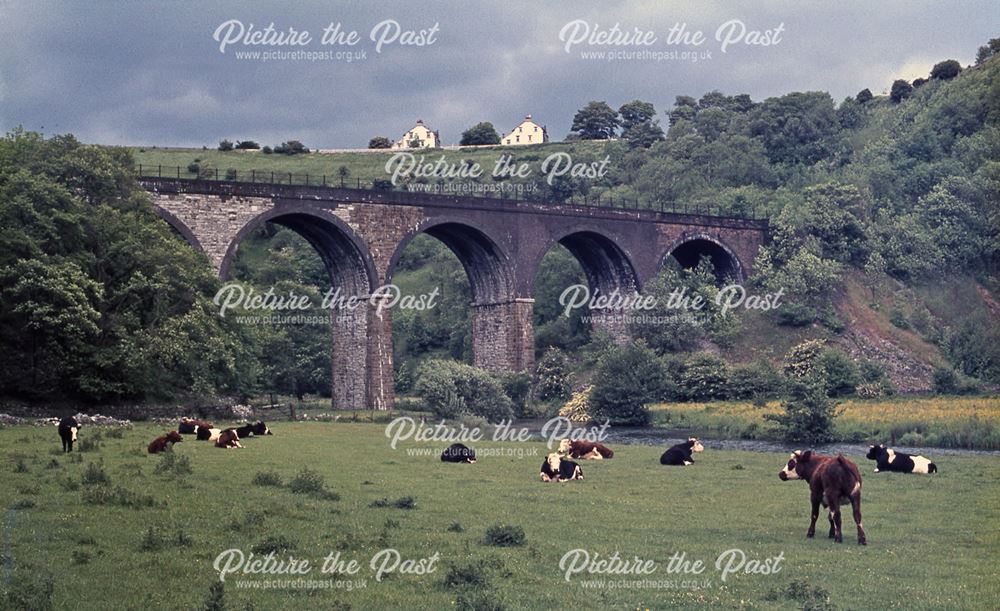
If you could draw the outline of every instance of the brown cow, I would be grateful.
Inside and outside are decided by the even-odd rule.
[[[558,451],[562,454],[565,454],[572,458],[579,459],[608,459],[613,458],[614,453],[610,448],[599,443],[582,440],[577,440],[563,439],[560,443]]]
[[[220,433],[216,442],[215,443],[216,447],[228,449],[237,448],[244,448],[239,442],[239,436],[235,429],[231,428],[225,430]]]
[[[843,542],[840,506],[849,502],[853,509],[853,518],[857,525],[858,543],[866,546],[866,536],[862,525],[861,508],[861,494],[862,482],[860,472],[854,463],[839,454],[835,457],[814,454],[811,450],[793,452],[786,466],[778,475],[782,481],[802,479],[809,483],[811,492],[811,521],[806,537],[813,538],[820,504],[829,508],[830,531],[828,536],[838,543]]]
[[[183,437],[176,431],[171,431],[153,440],[148,447],[148,453],[154,454],[169,450],[171,449],[173,444],[178,443],[183,441]]]

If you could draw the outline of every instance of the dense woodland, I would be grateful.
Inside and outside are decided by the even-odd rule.
[[[866,306],[927,344],[935,391],[963,392],[1000,385],[1000,327],[996,302],[1000,261],[1000,77],[1000,40],[981,49],[977,66],[928,66],[929,78],[895,83],[889,96],[873,96],[867,89],[838,103],[825,92],[795,92],[761,101],[714,91],[697,98],[679,95],[660,121],[653,103],[638,101],[621,106],[601,155],[611,158],[610,171],[599,180],[563,179],[549,185],[535,172],[536,198],[555,201],[595,193],[657,205],[703,205],[728,214],[763,213],[771,220],[773,240],[760,254],[751,286],[759,291],[786,289],[785,307],[766,315],[723,316],[709,310],[675,324],[633,328],[634,344],[618,348],[574,317],[562,317],[557,297],[567,285],[584,282],[583,270],[561,246],[546,256],[534,286],[538,372],[496,378],[457,364],[422,369],[428,359],[471,362],[468,282],[454,254],[428,235],[412,241],[400,262],[395,281],[409,294],[440,287],[439,306],[429,311],[396,311],[393,318],[398,394],[421,394],[439,413],[471,411],[490,417],[550,410],[584,384],[594,382],[595,411],[637,422],[629,415],[642,400],[753,398],[793,392],[810,401],[809,389],[790,389],[786,380],[802,367],[824,371],[823,395],[877,396],[893,392],[893,381],[877,359],[850,358],[839,339],[853,331],[840,305],[852,283],[865,286]],[[15,130],[0,144],[0,397],[31,402],[210,402],[221,397],[330,395],[329,329],[322,326],[242,326],[219,316],[211,301],[220,284],[207,263],[155,216],[147,196],[134,182],[133,160],[127,151]],[[320,295],[330,283],[320,260],[303,239],[286,229],[265,225],[247,241],[232,271],[235,279],[255,286]],[[710,296],[719,289],[707,260],[692,270],[669,264],[648,291],[665,293],[680,285]],[[480,409],[454,391],[464,379],[505,390]],[[587,106],[574,122],[577,137],[588,136]],[[971,294],[983,307],[957,306],[952,296]],[[517,160],[538,163],[542,156],[528,149],[516,151]],[[760,337],[795,349],[761,350]],[[880,306],[887,292],[895,299],[887,310]]]

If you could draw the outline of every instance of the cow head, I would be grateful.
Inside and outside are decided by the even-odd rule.
[[[698,439],[694,437],[690,437],[688,441],[691,443],[691,448],[692,452],[704,452],[704,447]]]
[[[567,438],[561,440],[559,445],[558,452],[562,454],[568,454],[572,446],[572,441]]]
[[[547,457],[547,462],[551,471],[558,473],[560,468],[560,464],[562,459],[559,453],[550,453]]]
[[[72,426],[69,430],[70,430],[70,437],[72,442],[76,442],[77,440],[78,428],[80,427],[76,426]]]
[[[882,456],[886,455],[886,449],[884,443],[879,445],[870,445],[866,458],[872,460],[878,460]]]
[[[179,432],[175,431],[169,431],[166,436],[167,441],[174,443],[178,443],[183,441],[183,438]]]
[[[798,471],[802,464],[808,462],[811,458],[812,451],[808,450],[804,453],[797,450],[791,454],[785,468],[777,474],[782,481],[787,481],[802,478]]]
[[[258,421],[252,428],[252,432],[256,435],[271,435],[273,434],[266,425],[263,421]]]

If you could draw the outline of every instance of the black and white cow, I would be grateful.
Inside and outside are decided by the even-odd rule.
[[[216,428],[206,428],[198,425],[195,432],[196,435],[196,439],[200,441],[204,441],[217,442],[222,432],[222,429]]]
[[[582,470],[576,462],[562,457],[558,452],[548,454],[541,466],[540,478],[544,482],[560,482],[574,480],[583,480],[584,478]]]
[[[60,420],[58,427],[58,432],[62,442],[62,447],[64,452],[71,452],[74,444],[77,440],[77,436],[80,425],[74,417],[66,417]]]
[[[704,451],[704,447],[697,438],[692,437],[687,441],[673,446],[667,450],[661,455],[660,462],[663,465],[680,466],[686,466],[694,463],[692,453]]]
[[[866,458],[876,461],[875,473],[882,471],[929,474],[937,472],[937,466],[927,458],[919,455],[915,456],[898,452],[882,444],[870,446]]]
[[[245,439],[251,436],[271,435],[273,434],[263,421],[259,421],[256,423],[242,426],[235,429],[240,439]]]
[[[455,443],[447,448],[441,455],[441,461],[455,463],[465,463],[472,464],[476,462],[476,455],[474,450],[460,443]]]

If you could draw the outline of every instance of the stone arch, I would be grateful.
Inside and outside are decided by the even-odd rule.
[[[683,235],[672,242],[660,259],[661,265],[665,262],[667,257],[673,257],[683,268],[690,268],[697,265],[703,255],[710,258],[717,278],[720,282],[730,279],[739,282],[743,282],[745,278],[743,265],[735,251],[718,237],[705,233],[694,233]]]
[[[468,277],[472,291],[473,305],[485,305],[509,301],[515,292],[511,261],[505,250],[485,230],[469,220],[455,220],[435,218],[424,222],[406,234],[396,247],[390,259],[386,273],[386,283],[391,283],[399,259],[410,242],[420,234],[430,235],[445,244],[459,260]]]
[[[154,209],[157,215],[169,224],[171,228],[175,231],[191,246],[200,252],[205,252],[204,248],[192,230],[182,221],[176,216],[167,210],[160,206],[154,204]]]
[[[495,372],[525,370],[533,363],[533,335],[531,331],[531,300],[516,299],[513,262],[505,249],[483,228],[468,220],[457,220],[439,217],[425,221],[409,232],[397,245],[386,270],[386,282],[390,283],[400,257],[412,239],[421,234],[430,235],[445,244],[459,260],[465,271],[470,284],[472,297],[472,348],[474,365]]]
[[[319,254],[325,265],[331,281],[331,288],[345,298],[360,297],[360,303],[352,308],[333,308],[322,312],[329,317],[332,334],[332,404],[335,409],[389,409],[392,402],[391,360],[388,373],[372,364],[379,359],[372,354],[378,352],[382,328],[376,310],[367,299],[378,284],[375,268],[366,245],[345,223],[325,210],[300,206],[286,206],[271,209],[257,216],[240,229],[230,243],[220,266],[220,276],[226,280],[240,244],[251,232],[266,222],[271,222],[288,228],[303,237]]]
[[[641,290],[641,280],[630,254],[621,247],[622,240],[618,237],[590,226],[583,225],[568,228],[553,237],[538,254],[532,264],[530,279],[532,283],[545,254],[557,243],[565,247],[576,259],[584,270],[592,296],[618,294],[626,297]],[[593,310],[590,315],[592,328],[608,332],[616,341],[623,342],[629,338],[628,325],[617,317],[614,311],[599,312]]]

